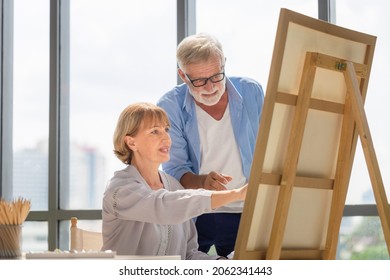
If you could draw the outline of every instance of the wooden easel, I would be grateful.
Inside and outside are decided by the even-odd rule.
[[[336,259],[338,239],[357,142],[360,137],[388,251],[390,256],[390,211],[368,125],[363,105],[367,90],[376,41],[376,37],[371,35],[344,28],[282,8],[280,14],[264,105],[248,185],[248,192],[243,211],[235,247],[234,259]]]
[[[363,100],[358,80],[366,80],[368,70],[366,65],[355,63],[320,53],[307,52],[303,68],[298,96],[280,92],[276,93],[275,102],[296,106],[288,141],[288,149],[282,174],[272,174],[261,172],[257,175],[251,177],[248,193],[251,197],[256,196],[257,191],[249,191],[258,188],[260,183],[280,186],[277,199],[271,233],[267,249],[248,252],[245,245],[248,240],[247,226],[253,216],[243,217],[236,245],[234,259],[335,259],[337,250],[338,238],[349,182],[357,139],[356,134],[360,137],[373,190],[389,254],[390,254],[390,209],[383,184],[364,109]],[[313,189],[333,189],[327,230],[325,248],[302,249],[296,248],[287,250],[283,248],[283,241],[293,190],[296,185],[303,187],[309,187]],[[343,115],[343,120],[339,144],[335,176],[333,180],[311,177],[302,177],[297,174],[297,167],[308,113],[309,109],[326,111]],[[318,100],[312,98],[313,85],[318,68],[342,72],[346,83],[347,92],[344,106],[335,103]]]

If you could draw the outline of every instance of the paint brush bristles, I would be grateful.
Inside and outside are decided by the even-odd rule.
[[[11,202],[8,202],[2,199],[0,199],[0,225],[20,225],[24,222],[27,217],[28,213],[29,213],[31,204],[30,201],[22,198],[18,198]]]
[[[8,202],[0,198],[0,258],[8,258],[19,257],[21,254],[20,242],[21,234],[21,226],[27,217],[31,207],[30,201],[22,198],[18,198],[11,202]]]

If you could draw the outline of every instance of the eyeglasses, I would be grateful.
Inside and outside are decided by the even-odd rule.
[[[221,81],[225,78],[225,74],[224,72],[218,73],[207,78],[203,78],[195,79],[193,80],[189,78],[187,74],[183,72],[187,78],[191,83],[194,87],[201,87],[205,85],[206,85],[209,80],[213,83],[217,83]]]

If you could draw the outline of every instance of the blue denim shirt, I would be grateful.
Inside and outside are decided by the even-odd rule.
[[[190,172],[195,174],[199,174],[200,166],[200,142],[196,115],[195,102],[188,89],[187,84],[182,84],[177,86],[161,97],[157,104],[165,110],[169,117],[171,127],[170,132],[172,143],[170,154],[170,160],[162,165],[164,171],[179,180],[185,173]],[[250,172],[259,125],[264,99],[264,93],[260,84],[254,80],[248,78],[238,77],[227,77],[226,84],[228,95],[229,108],[231,113],[231,118],[233,130],[240,154],[242,163],[242,168],[245,176],[248,181]],[[222,144],[224,139],[214,139]]]

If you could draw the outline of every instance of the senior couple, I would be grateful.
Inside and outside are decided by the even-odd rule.
[[[131,104],[122,111],[117,122],[113,139],[115,156],[127,166],[122,170],[116,171],[107,186],[103,200],[103,250],[112,250],[121,255],[180,255],[182,259],[226,259],[234,248],[244,202],[264,98],[263,89],[259,83],[249,78],[225,76],[225,58],[221,43],[214,37],[207,34],[198,34],[187,37],[177,46],[178,73],[184,82],[162,96],[156,105],[145,103]],[[211,246],[215,246],[216,254],[208,254]]]

